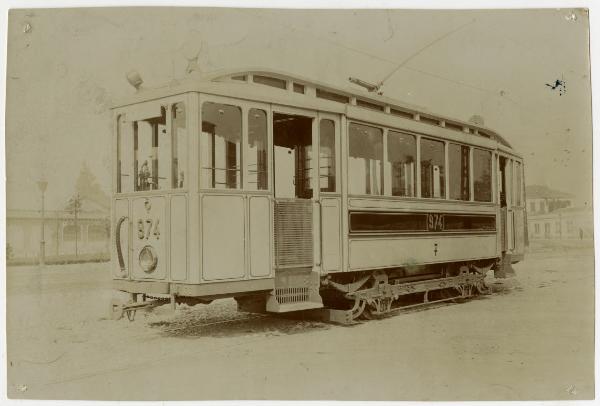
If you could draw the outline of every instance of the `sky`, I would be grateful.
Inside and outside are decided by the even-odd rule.
[[[345,87],[349,76],[376,83],[389,76],[384,85],[384,95],[439,114],[467,121],[473,114],[483,117],[486,125],[504,136],[525,159],[527,184],[541,184],[576,195],[578,204],[592,204],[592,137],[588,18],[586,11],[569,9],[461,11],[354,10],[281,10],[185,8],[158,8],[118,9],[96,8],[92,9],[56,9],[12,10],[9,16],[7,70],[6,127],[7,209],[39,209],[40,196],[36,183],[43,176],[48,182],[47,209],[62,209],[71,194],[82,163],[86,162],[107,192],[111,187],[111,104],[134,91],[124,78],[127,71],[137,69],[147,87],[157,86],[185,76],[188,59],[198,54],[199,70],[207,71],[259,66],[282,71]],[[564,81],[566,89],[550,88],[558,80]]]

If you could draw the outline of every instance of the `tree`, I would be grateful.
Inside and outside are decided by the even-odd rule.
[[[75,185],[76,193],[78,195],[83,199],[92,201],[104,207],[109,208],[110,206],[110,199],[99,184],[96,177],[85,161],[84,161]]]

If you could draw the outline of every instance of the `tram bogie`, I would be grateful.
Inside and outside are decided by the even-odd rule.
[[[257,70],[196,77],[156,90],[144,90],[114,107],[114,139],[113,250],[112,273],[114,289],[149,298],[168,297],[172,303],[197,304],[225,297],[236,298],[240,310],[277,313],[321,309],[321,313],[335,320],[354,320],[362,313],[375,316],[389,312],[418,295],[423,303],[463,299],[486,291],[484,276],[492,269],[502,277],[523,257],[526,240],[522,159],[501,136],[486,128],[426,113],[388,98],[329,86],[279,73]],[[140,309],[145,306],[129,303],[124,309]]]

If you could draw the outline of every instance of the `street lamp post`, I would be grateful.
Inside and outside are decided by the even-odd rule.
[[[48,182],[45,180],[39,180],[37,184],[42,194],[41,215],[41,221],[40,256],[40,266],[43,266],[45,263],[45,190],[46,192]]]

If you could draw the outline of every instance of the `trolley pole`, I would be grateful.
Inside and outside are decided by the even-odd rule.
[[[40,266],[45,266],[45,190],[46,192],[48,182],[44,180],[39,180],[37,184],[42,194],[41,211],[41,228],[40,243],[40,247],[39,262]]]

